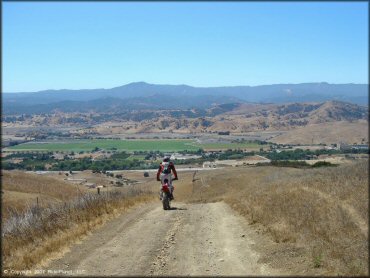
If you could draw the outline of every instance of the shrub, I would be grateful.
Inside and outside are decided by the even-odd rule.
[[[333,164],[329,162],[323,161],[319,161],[317,162],[311,166],[314,167],[328,167],[326,166],[333,167],[338,166],[337,164]]]
[[[123,183],[121,181],[117,181],[116,184],[116,186],[121,187],[123,186]]]

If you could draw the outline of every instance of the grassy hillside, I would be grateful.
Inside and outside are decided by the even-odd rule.
[[[256,225],[261,232],[271,237],[276,244],[265,251],[270,255],[260,259],[276,267],[283,265],[287,268],[293,269],[295,273],[303,275],[368,275],[368,162],[361,162],[356,164],[344,165],[334,168],[306,169],[280,168],[276,167],[230,168],[215,172],[200,172],[196,174],[193,186],[179,189],[178,193],[191,202],[210,202],[223,200],[246,217],[251,225]]]
[[[40,176],[33,173],[26,173],[19,171],[3,171],[2,184],[2,218],[7,219],[11,211],[17,211],[20,213],[30,206],[36,205],[37,198],[39,202],[39,206],[44,207],[50,204],[62,203],[78,196],[79,190],[84,192],[84,188],[77,189],[77,187],[62,181],[49,177]]]
[[[233,167],[212,171],[179,173],[180,180],[175,183],[175,201],[200,202],[224,201],[246,218],[256,231],[265,235],[271,239],[271,246],[254,246],[261,249],[260,261],[277,268],[281,267],[299,275],[368,275],[368,160],[334,167],[310,169],[284,168],[270,166],[260,167]],[[49,205],[40,209],[31,206],[8,221],[3,220],[3,262],[5,266],[22,269],[31,267],[50,255],[53,250],[59,250],[72,241],[84,235],[120,211],[137,203],[157,199],[158,184],[152,175],[149,179],[144,179],[141,172],[134,172],[135,178],[145,180],[144,192],[130,189],[108,195],[87,194],[80,198],[71,198],[77,194],[71,186],[50,178],[18,172],[5,172],[3,177],[4,205],[12,194],[17,194],[18,200],[26,193],[32,202],[41,189],[50,199]],[[54,200],[64,200],[70,198],[65,204]],[[52,185],[58,185],[59,191]]]
[[[352,122],[342,121],[337,122],[314,124],[287,131],[287,132],[272,139],[271,140],[272,142],[280,144],[308,144],[315,143],[313,144],[327,143],[325,144],[335,143],[346,142],[350,144],[357,143],[365,143],[369,141],[368,134],[368,121],[356,121]]]

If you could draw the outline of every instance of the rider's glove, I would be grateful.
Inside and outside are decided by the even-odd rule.
[[[157,177],[157,181],[160,181],[159,177],[158,179]]]
[[[176,178],[172,179],[174,180],[178,180],[177,176]]]

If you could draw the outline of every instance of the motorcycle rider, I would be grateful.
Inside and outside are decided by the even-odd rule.
[[[173,162],[170,161],[170,157],[169,156],[165,156],[163,160],[164,161],[160,163],[157,173],[157,181],[161,181],[162,185],[164,181],[166,178],[169,182],[170,194],[171,194],[170,199],[172,200],[174,199],[173,194],[174,186],[173,188],[172,181],[174,180],[178,180],[178,178],[176,170]],[[172,180],[172,176],[171,171],[174,175],[174,177]]]

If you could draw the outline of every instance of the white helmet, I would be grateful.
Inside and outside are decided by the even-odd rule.
[[[163,162],[169,162],[170,160],[170,156],[166,156],[163,158]]]

